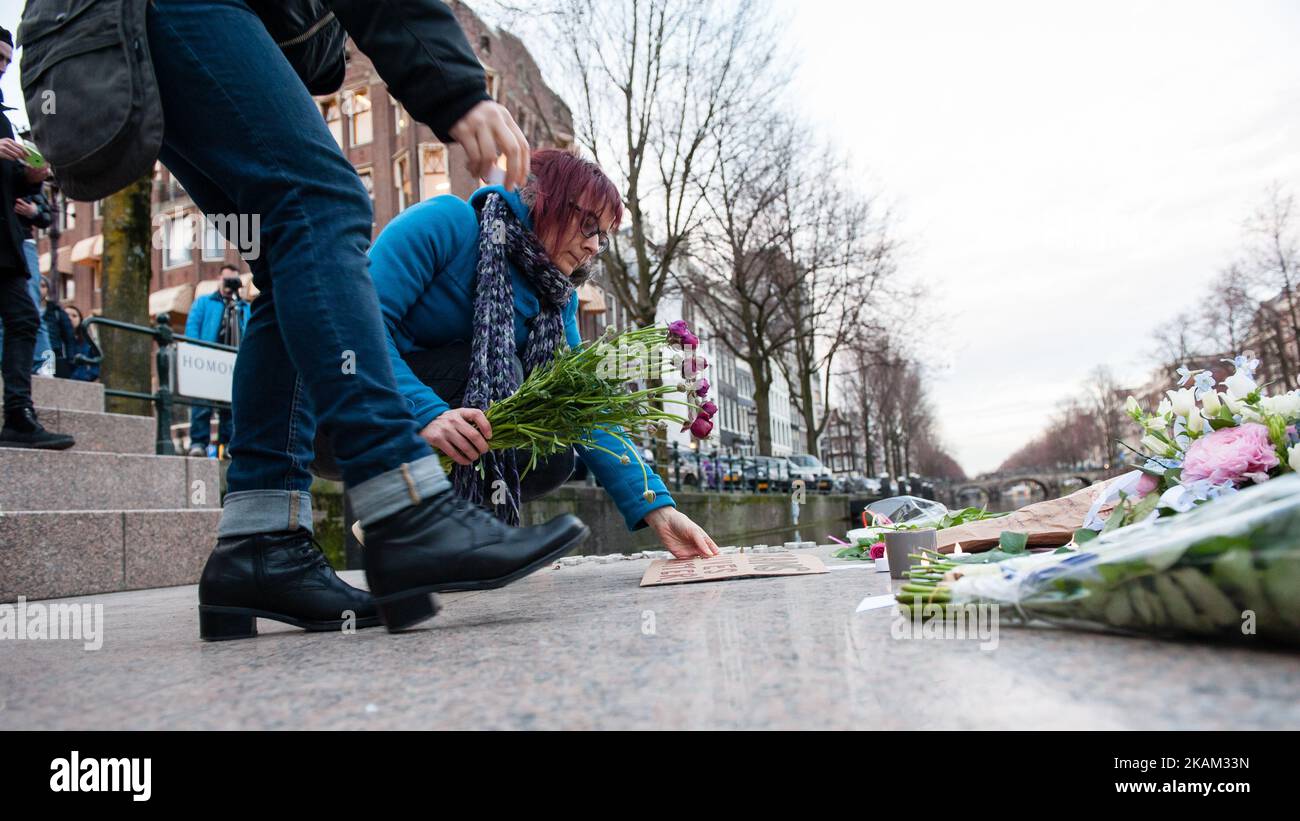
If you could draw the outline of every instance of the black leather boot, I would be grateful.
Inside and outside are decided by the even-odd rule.
[[[497,588],[524,577],[570,551],[588,537],[590,530],[573,514],[563,514],[542,525],[514,528],[506,525],[483,509],[460,498],[450,489],[365,527],[364,534],[363,562],[379,613],[390,632],[402,629],[436,615],[439,605],[431,593],[450,590],[477,590]]]
[[[5,410],[3,428],[0,432],[0,447],[61,450],[71,448],[76,442],[70,435],[49,432],[40,424],[33,408],[29,407],[18,410]]]
[[[256,636],[256,618],[273,619],[312,631],[339,630],[349,624],[359,629],[380,624],[372,595],[349,585],[336,574],[305,528],[292,531],[221,538],[207,561],[199,585],[200,636],[204,640],[221,640]],[[345,618],[348,610],[353,614],[352,620]]]

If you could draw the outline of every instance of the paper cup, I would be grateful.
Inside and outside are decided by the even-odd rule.
[[[914,564],[918,563],[917,559],[911,558],[910,555],[924,548],[933,550],[937,548],[937,531],[931,529],[927,530],[887,532],[883,535],[891,579],[906,579],[906,571]]]

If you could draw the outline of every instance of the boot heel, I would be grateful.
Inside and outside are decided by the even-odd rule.
[[[378,613],[389,632],[396,632],[435,616],[441,609],[436,597],[429,593],[421,593],[386,602],[376,602]]]
[[[253,637],[257,635],[256,618],[249,615],[215,611],[200,606],[199,618],[201,639],[211,641]]]

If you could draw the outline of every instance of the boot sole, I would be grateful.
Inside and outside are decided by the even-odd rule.
[[[42,444],[38,443],[33,443],[21,442],[10,440],[0,440],[0,448],[36,449],[53,450],[64,450],[69,449],[75,446],[75,441]]]
[[[199,605],[200,636],[205,642],[257,637],[256,618],[263,618],[277,621],[301,628],[309,632],[324,632],[341,630],[345,623],[342,619],[323,622],[302,620],[288,615],[255,609],[212,605]],[[382,620],[377,616],[358,618],[351,624],[358,629],[379,626]]]
[[[446,582],[410,589],[376,598],[376,606],[380,616],[389,632],[397,632],[433,617],[441,608],[434,593],[496,589],[507,585],[532,573],[567,553],[590,536],[590,530],[584,523],[575,535],[560,546],[529,564],[509,574],[495,579],[470,581]]]

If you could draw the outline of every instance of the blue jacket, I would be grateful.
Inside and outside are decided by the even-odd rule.
[[[222,317],[224,310],[224,302],[219,291],[214,291],[200,298],[193,303],[187,319],[184,335],[192,338],[210,342],[217,342]],[[249,302],[242,301],[240,305],[241,315],[240,325],[241,333],[245,330],[250,314]]]
[[[384,228],[370,250],[370,266],[385,322],[389,354],[398,387],[421,429],[450,406],[415,376],[401,356],[413,350],[430,350],[453,342],[472,340],[472,307],[478,257],[478,220],[474,207],[453,195],[443,195],[407,208]],[[655,493],[654,501],[644,500],[645,485],[639,453],[628,454],[632,461],[626,465],[606,452],[577,446],[577,454],[607,490],[631,530],[644,526],[643,517],[653,509],[676,505],[659,476],[649,472],[649,489]],[[539,298],[529,282],[511,265],[514,300],[514,323],[517,350],[522,353],[528,338],[527,321],[540,312]],[[490,192],[502,193],[523,224],[531,228],[530,213],[517,194],[495,185],[477,190],[470,201],[477,203]],[[578,301],[575,295],[563,311],[566,342],[574,348],[582,345],[577,325]],[[615,453],[626,453],[624,444],[600,431],[594,441]]]

